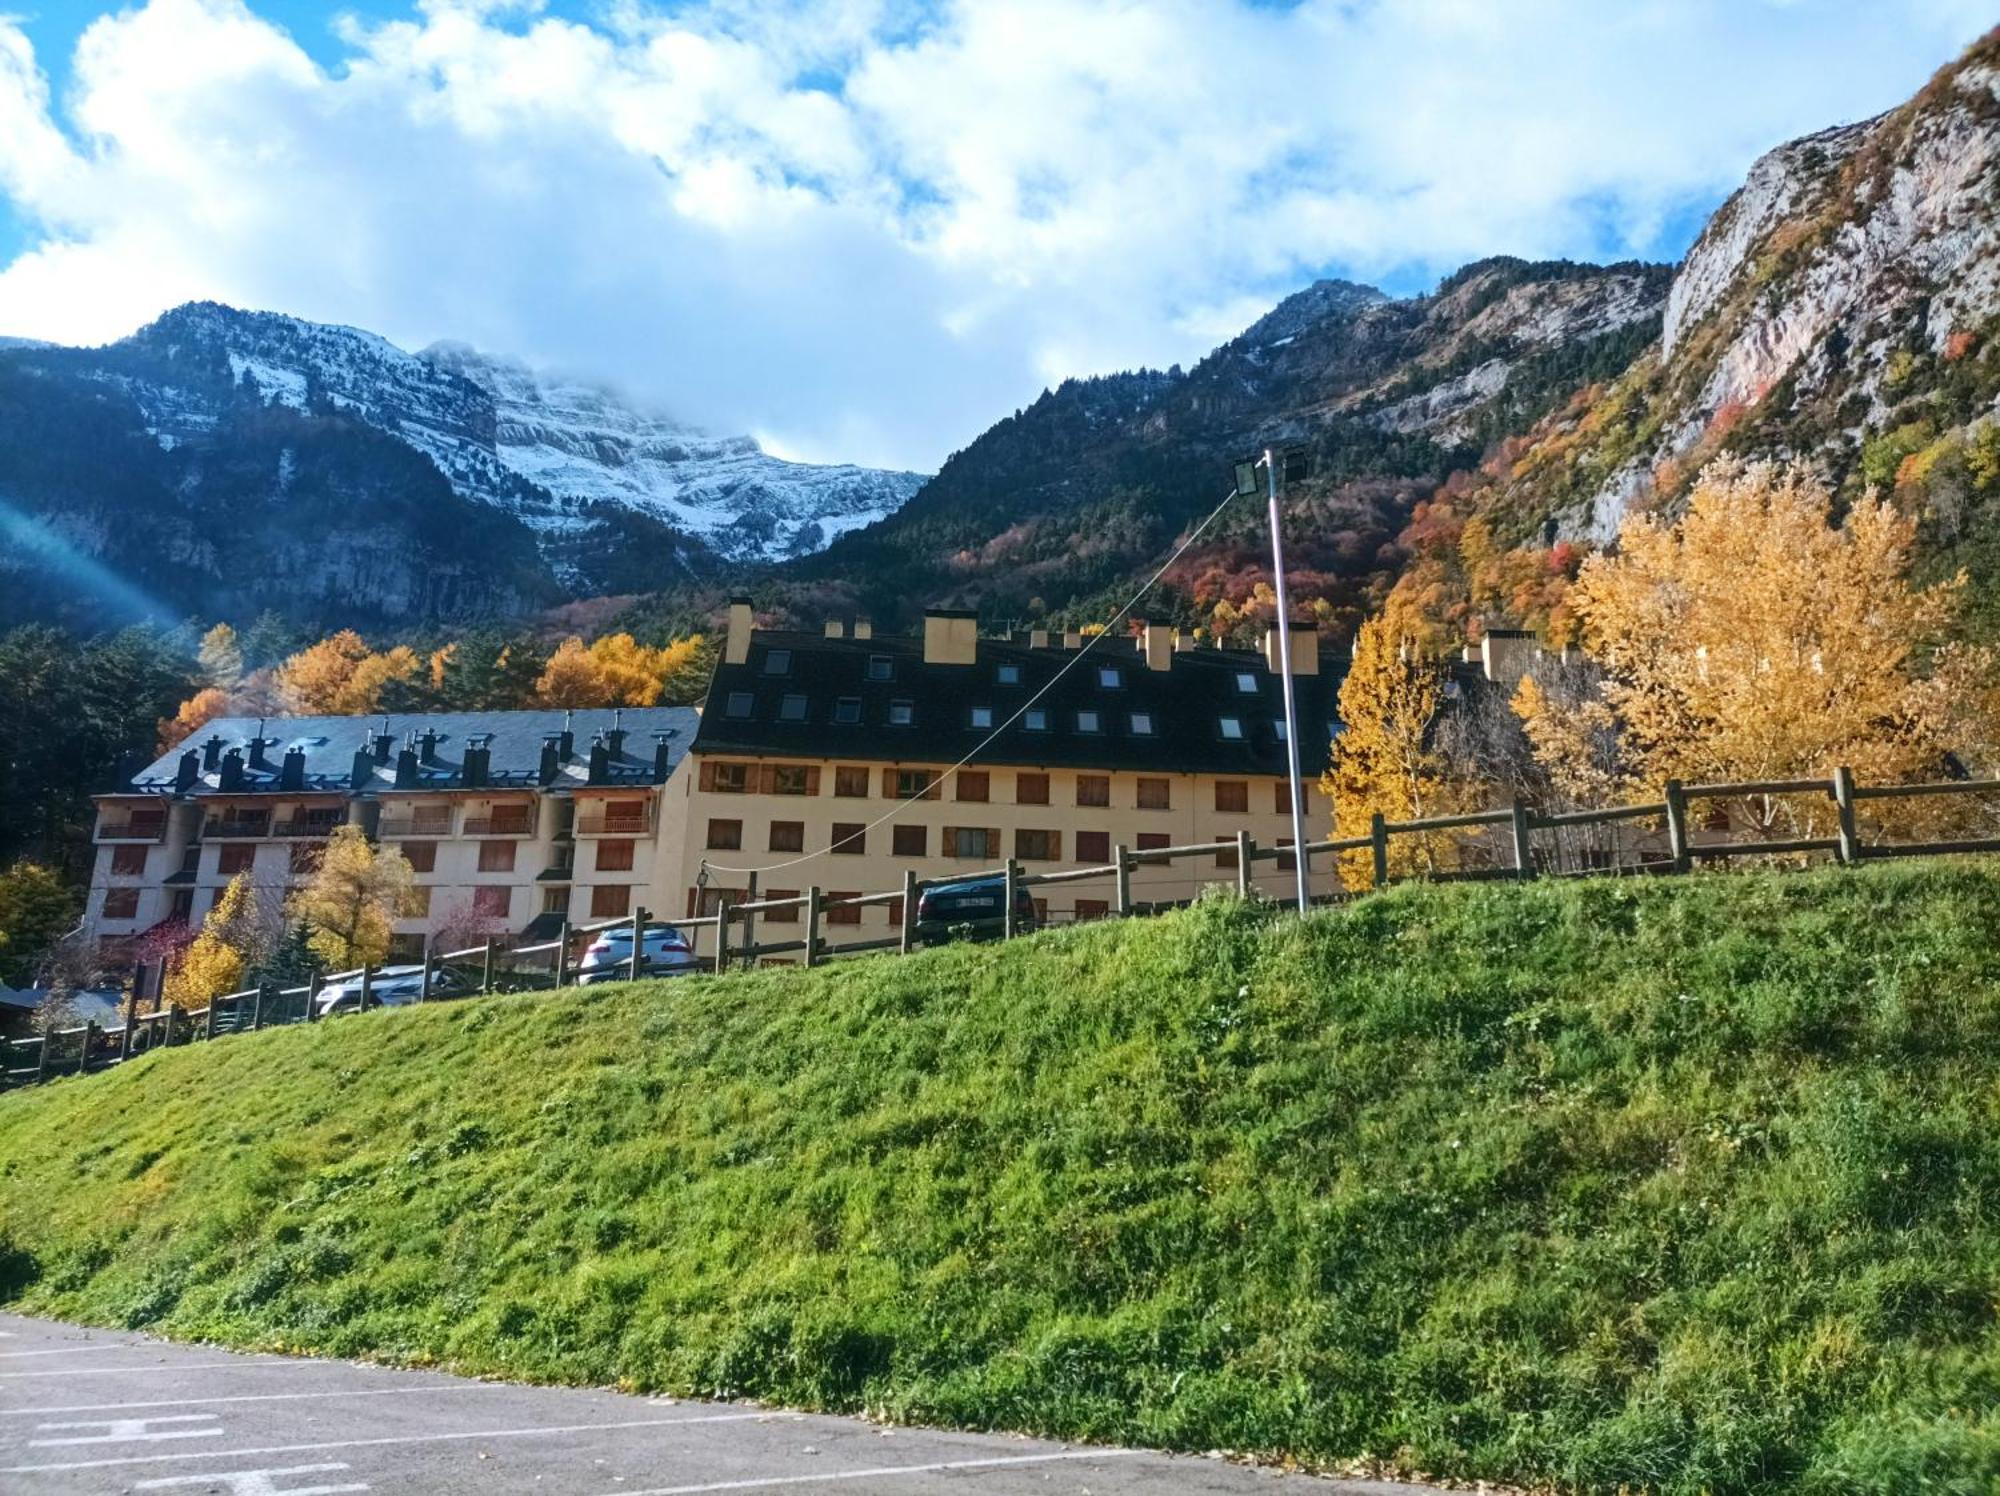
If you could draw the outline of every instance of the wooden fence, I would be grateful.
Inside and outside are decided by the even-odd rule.
[[[1368,836],[1310,842],[1303,849],[1309,874],[1315,858],[1367,852],[1376,886],[1391,882],[1393,839],[1445,832],[1490,832],[1492,850],[1508,854],[1503,864],[1435,873],[1437,880],[1534,878],[1540,869],[1536,834],[1633,822],[1656,829],[1666,840],[1658,853],[1635,865],[1577,870],[1578,874],[1684,874],[1700,864],[1734,858],[1829,854],[1842,865],[1889,858],[2000,851],[2000,836],[1908,842],[1863,841],[1857,807],[1873,801],[2000,792],[2000,778],[1862,787],[1845,766],[1828,778],[1687,785],[1669,780],[1658,802],[1542,814],[1524,799],[1493,810],[1396,822],[1375,815]],[[925,879],[906,869],[899,889],[835,897],[816,887],[796,896],[719,904],[714,913],[674,922],[692,941],[697,970],[721,972],[732,964],[791,957],[810,967],[832,958],[887,951],[906,954],[920,944],[919,907],[926,888],[983,881],[1002,884],[1004,913],[990,933],[1015,936],[1017,894],[1034,888],[1095,882],[1107,886],[1106,914],[1127,918],[1183,906],[1187,901],[1135,901],[1131,874],[1138,868],[1201,859],[1229,859],[1238,892],[1251,897],[1258,863],[1293,872],[1294,848],[1261,845],[1241,831],[1235,840],[1136,850],[1120,845],[1109,864],[1045,873],[1024,873],[1014,858],[990,870]],[[0,1040],[0,1089],[108,1068],[158,1048],[319,1019],[330,989],[353,997],[355,1011],[388,1004],[374,990],[385,968],[371,967],[317,977],[303,986],[255,988],[215,998],[205,1009],[138,1014],[131,1000],[122,1030],[90,1024],[23,1039]],[[614,968],[627,978],[645,974],[644,935],[653,918],[643,907],[625,919],[562,927],[556,939],[509,948],[491,939],[477,947],[425,956],[411,996],[401,995],[411,979],[399,975],[394,1003],[557,988],[577,983],[576,942],[611,930],[630,929],[632,954]],[[1792,796],[1826,797],[1834,805],[1833,834],[1825,837],[1696,840],[1688,811],[1696,802]],[[826,929],[835,910],[885,905],[899,909],[895,935],[838,942]],[[759,940],[758,922],[780,914],[803,926],[799,935]],[[703,935],[711,933],[711,951],[702,957]],[[601,965],[587,975],[605,979]]]

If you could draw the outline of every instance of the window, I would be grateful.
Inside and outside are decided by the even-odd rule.
[[[709,850],[740,851],[742,844],[742,821],[738,819],[721,819],[711,818],[708,823],[706,846]]]
[[[317,871],[321,864],[324,847],[318,843],[294,843],[289,846],[289,871],[293,877],[308,876]],[[513,843],[504,843],[507,847],[511,850]]]
[[[512,890],[505,886],[488,886],[473,889],[472,911],[482,917],[504,919],[509,914]]]
[[[130,877],[144,875],[147,849],[144,845],[117,845],[113,850],[110,871],[112,875]],[[223,846],[222,852],[254,850],[249,847]]]
[[[1106,775],[1080,774],[1076,782],[1076,805],[1088,807],[1108,807],[1110,803],[1110,778]]]
[[[1225,716],[1219,719],[1219,728],[1222,738],[1226,740],[1239,741],[1243,739],[1244,735],[1242,721],[1239,717]]]
[[[1077,732],[1093,734],[1101,732],[1101,714],[1092,708],[1077,711],[1075,720]]]
[[[854,904],[840,904],[833,901],[860,897],[860,891],[830,891],[826,896],[826,905],[823,909],[823,921],[830,925],[857,925],[861,924],[862,906]]]
[[[1154,832],[1139,832],[1136,837],[1135,850],[1152,850],[1165,848],[1172,845],[1168,833]]]
[[[1084,922],[1106,918],[1109,913],[1109,905],[1107,901],[1096,899],[1079,899],[1075,901],[1073,918],[1078,922]]]
[[[1078,831],[1076,835],[1076,859],[1084,863],[1101,865],[1109,862],[1111,854],[1109,833],[1104,831]]]
[[[477,870],[483,873],[510,872],[515,868],[516,843],[512,841],[483,841],[479,845]]]
[[[630,913],[631,886],[623,884],[598,886],[592,889],[590,914],[593,919],[603,919],[623,917]]]
[[[905,700],[891,702],[888,711],[888,724],[892,726],[909,726],[913,724],[914,716],[914,707],[912,702]]]
[[[861,702],[859,698],[843,697],[836,700],[832,719],[835,725],[858,725],[861,720]]]
[[[1104,666],[1098,668],[1097,675],[1099,688],[1115,690],[1122,688],[1122,672],[1118,667]]]
[[[224,844],[218,848],[217,873],[223,876],[232,876],[252,869],[255,858],[255,848],[249,845],[237,844]]]
[[[1259,694],[1259,683],[1255,674],[1251,672],[1236,672],[1235,677],[1236,690],[1241,694],[1252,695]]]
[[[802,722],[806,720],[807,712],[807,698],[803,694],[787,693],[781,697],[779,719],[783,722]]]
[[[127,920],[136,918],[138,906],[139,890],[135,888],[112,888],[105,891],[101,908],[101,917],[107,920]]]
[[[1149,736],[1153,734],[1153,721],[1152,714],[1148,712],[1134,712],[1129,715],[1129,728],[1134,735]]]
[[[399,850],[415,872],[426,873],[434,871],[436,862],[437,845],[434,841],[400,843]]]
[[[568,886],[543,889],[541,903],[543,913],[566,914],[569,908],[571,891]]]
[[[1288,780],[1280,780],[1273,786],[1273,812],[1279,815],[1289,815],[1291,810],[1291,788]]]
[[[1275,865],[1279,872],[1296,872],[1297,858],[1289,849],[1278,855]],[[1293,838],[1287,836],[1278,838],[1278,844],[1281,848],[1290,849],[1294,846]]]
[[[769,793],[790,796],[804,796],[818,794],[816,766],[798,765],[769,765],[769,781],[766,787]]]
[[[884,655],[870,655],[867,668],[867,679],[871,681],[885,682],[894,680],[894,663],[892,657]]]
[[[885,770],[885,790],[892,799],[905,800],[920,798],[934,800],[940,797],[940,780],[930,770]]]
[[[1059,831],[1039,829],[1018,829],[1015,833],[1015,856],[1024,861],[1058,861],[1061,856],[1061,835]]]
[[[892,853],[900,857],[923,857],[927,855],[927,828],[920,825],[894,825],[892,829]]]
[[[413,886],[407,891],[406,900],[402,910],[403,917],[411,918],[425,918],[429,915],[433,889],[430,885]]]
[[[945,854],[954,858],[986,861],[997,860],[999,855],[997,835],[992,830],[981,828],[945,828],[943,843]]]
[[[1164,778],[1150,778],[1142,777],[1137,780],[1136,801],[1138,809],[1168,810],[1171,804],[1170,781]]]
[[[869,770],[864,766],[843,765],[835,767],[834,792],[835,797],[864,798],[869,794]]]
[[[768,849],[774,852],[800,852],[804,850],[804,823],[800,821],[774,821],[770,823]]]
[[[1046,773],[1024,773],[1017,774],[1015,803],[1026,805],[1049,805],[1050,779]]]
[[[1217,812],[1228,813],[1248,813],[1248,785],[1246,781],[1219,780],[1214,783],[1214,807]]]
[[[988,706],[972,706],[969,710],[969,726],[974,729],[991,729],[994,719],[992,707]]]
[[[898,896],[890,900],[887,906],[888,912],[888,922],[892,927],[900,928],[902,924],[904,903],[902,897]]]
[[[990,774],[985,771],[960,770],[956,776],[956,797],[959,802],[987,803],[990,797]]]
[[[602,840],[596,843],[594,866],[597,871],[631,871],[635,864],[635,841],[628,839]]]
[[[996,683],[1000,685],[1018,685],[1020,681],[1020,670],[1018,664],[1000,664],[996,671]]]
[[[858,823],[834,823],[832,829],[831,852],[836,855],[863,855],[865,851],[865,825]]]
[[[727,694],[725,706],[725,716],[734,719],[746,719],[752,716],[754,702],[753,693],[742,691],[732,691]]]
[[[796,904],[764,911],[763,918],[771,924],[797,924],[800,920],[800,909]],[[799,895],[799,890],[791,889],[772,889],[761,897],[774,900],[796,899]]]
[[[788,648],[774,648],[766,651],[762,669],[765,675],[780,676],[790,674],[792,655]]]
[[[1023,726],[1025,730],[1033,732],[1045,732],[1049,729],[1048,711],[1043,708],[1035,707],[1026,709],[1023,715]]]
[[[172,921],[187,923],[192,920],[193,908],[193,889],[181,889],[175,891],[170,902],[168,917]]]
[[[716,762],[711,761],[702,764],[704,787],[717,793],[740,794],[749,792],[752,782],[750,773],[752,766],[744,763]]]
[[[1282,743],[1287,741],[1287,725],[1284,718],[1280,717],[1273,720],[1273,731],[1278,742]]]

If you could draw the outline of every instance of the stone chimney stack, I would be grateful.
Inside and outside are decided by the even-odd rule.
[[[1030,647],[1036,649],[1044,649],[1050,646],[1050,632],[1046,629],[1031,629],[1029,639]]]
[[[1317,629],[1309,622],[1295,620],[1290,626],[1290,649],[1294,676],[1315,675],[1319,672]],[[1274,626],[1264,637],[1264,652],[1267,668],[1276,674],[1281,668],[1281,644],[1278,629]]]
[[[1063,634],[1063,640],[1062,647],[1066,650],[1074,651],[1082,648],[1082,633],[1078,630],[1066,630]]]
[[[853,622],[852,637],[857,640],[867,640],[872,639],[872,621],[865,617],[857,617]]]
[[[302,747],[293,746],[283,756],[278,785],[282,790],[295,791],[304,789],[306,754]]]
[[[977,614],[969,610],[929,609],[925,615],[923,660],[927,664],[972,665],[976,659],[978,635]]]
[[[1142,643],[1148,670],[1165,671],[1171,669],[1175,631],[1164,625],[1148,623],[1143,628]]]
[[[752,605],[748,597],[738,596],[730,599],[727,612],[727,628],[724,655],[725,664],[742,664],[747,662],[753,627]]]
[[[845,626],[840,620],[828,619],[824,626],[824,636],[829,639],[842,639],[845,635]]]

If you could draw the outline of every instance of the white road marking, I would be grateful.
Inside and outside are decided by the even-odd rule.
[[[0,1474],[35,1474],[191,1459],[221,1459],[339,1449],[380,1447],[437,1442],[515,1438],[699,1424],[759,1420],[776,1421],[799,1417],[761,1411],[668,1419],[657,1419],[570,1425],[496,1429],[326,1441],[244,1449],[123,1457],[98,1460],[6,1467],[0,1467]]]
[[[255,1403],[289,1400],[320,1400],[324,1399],[520,1390],[517,1385],[502,1383],[474,1383],[465,1385],[448,1384],[388,1387],[375,1389],[221,1396],[56,1406],[22,1409],[0,1409],[0,1417],[42,1414],[124,1410],[197,1405]]]
[[[704,1493],[758,1490],[788,1486],[895,1477],[1078,1460],[1110,1459],[1129,1456],[1137,1451],[1113,1449],[1091,1449],[1035,1455],[979,1458],[904,1466],[893,1466],[776,1477],[758,1477],[719,1482],[637,1490],[621,1490],[611,1496],[699,1496]]]
[[[29,1448],[101,1444],[117,1442],[142,1442],[203,1437],[220,1437],[224,1431],[217,1420],[220,1415],[199,1413],[150,1418],[61,1421],[37,1425],[36,1433],[94,1428],[96,1433],[55,1438],[35,1438],[28,1441]],[[208,1425],[200,1428],[168,1428],[167,1425],[185,1425],[190,1423]]]
[[[288,1366],[303,1367],[329,1364],[309,1360],[291,1361],[280,1359],[253,1360],[238,1359],[224,1362],[196,1363],[151,1363],[144,1369],[165,1373],[199,1370],[254,1368],[265,1369]],[[103,1374],[125,1374],[139,1369],[128,1366],[84,1367],[45,1371],[0,1372],[0,1379],[11,1380],[34,1378],[67,1377]]]
[[[114,1342],[94,1345],[81,1345],[62,1348],[0,1352],[0,1360],[109,1351],[115,1350],[126,1351],[146,1348],[142,1344]]]
[[[371,1489],[364,1483],[280,1487],[274,1483],[277,1477],[327,1473],[348,1470],[347,1464],[334,1462],[285,1468],[158,1478],[138,1482],[135,1489],[140,1491],[166,1489],[183,1486],[203,1486],[212,1489],[219,1483],[225,1483],[232,1496],[333,1496],[337,1493],[363,1492]]]

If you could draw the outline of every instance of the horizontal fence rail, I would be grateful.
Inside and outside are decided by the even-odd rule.
[[[718,898],[713,912],[678,921],[657,920],[643,907],[620,919],[562,925],[555,938],[514,946],[492,939],[463,949],[430,953],[417,962],[315,973],[302,985],[269,984],[215,997],[203,1008],[137,1012],[136,986],[120,1029],[92,1022],[24,1038],[0,1039],[0,1090],[107,1069],[155,1050],[380,1007],[584,985],[597,981],[721,971],[774,957],[798,955],[807,967],[832,958],[887,951],[907,953],[923,943],[985,933],[1006,938],[1024,931],[1019,895],[1034,888],[1098,882],[1108,885],[1107,916],[1132,917],[1185,906],[1187,899],[1142,901],[1134,896],[1132,873],[1141,868],[1205,859],[1244,896],[1254,895],[1253,869],[1264,862],[1290,872],[1301,854],[1310,873],[1315,858],[1367,853],[1376,886],[1391,882],[1394,839],[1452,831],[1503,831],[1493,845],[1510,853],[1507,864],[1413,874],[1434,881],[1528,879],[1539,875],[1536,834],[1632,823],[1661,829],[1666,846],[1635,864],[1582,868],[1562,876],[1687,873],[1700,864],[1750,857],[1831,855],[1842,866],[1898,857],[2000,852],[2000,836],[1863,843],[1856,806],[1886,800],[2000,793],[2000,778],[1862,787],[1844,766],[1828,778],[1689,784],[1668,780],[1662,800],[1546,813],[1518,797],[1509,807],[1400,821],[1373,816],[1369,834],[1290,845],[1263,846],[1241,831],[1234,839],[1141,849],[1120,845],[1107,865],[1025,873],[1016,858],[988,870],[925,879],[906,868],[900,888],[837,896],[816,888],[779,897],[746,899]],[[1688,805],[1696,801],[1781,799],[1801,795],[1833,802],[1834,835],[1695,841]],[[974,921],[920,921],[922,895],[927,889],[983,882],[1001,884],[1002,913]],[[896,934],[841,941],[826,931],[831,913],[887,905],[897,913]],[[590,964],[577,945],[614,931],[625,932],[629,953]],[[683,932],[681,946],[660,946],[660,961],[647,954],[647,931],[664,927]],[[785,927],[778,938],[759,938],[759,918]]]

